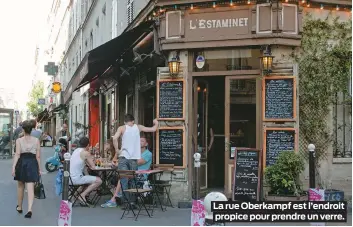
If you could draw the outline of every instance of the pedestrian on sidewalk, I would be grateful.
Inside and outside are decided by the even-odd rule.
[[[124,125],[119,127],[116,133],[113,137],[113,141],[116,151],[115,155],[113,159],[113,163],[116,163],[118,160],[118,170],[138,170],[138,160],[141,159],[140,134],[140,132],[155,132],[158,127],[158,123],[157,119],[153,120],[153,127],[147,127],[140,125],[135,124],[134,117],[130,114],[125,114]],[[121,185],[124,190],[128,189],[128,179],[123,177],[120,181]],[[131,197],[123,199],[126,201],[126,199],[133,202],[136,198],[132,197],[131,193],[126,193],[127,197]],[[119,138],[122,137],[121,151],[119,149]],[[135,207],[134,203],[132,207]]]
[[[14,176],[14,180],[18,181],[17,192],[18,199],[18,203],[15,210],[19,213],[23,213],[22,206],[25,186],[26,184],[28,195],[28,212],[25,216],[25,218],[32,218],[32,207],[34,199],[34,183],[39,181],[40,169],[40,140],[30,135],[33,128],[33,124],[29,121],[25,121],[22,125],[24,132],[24,136],[16,140],[16,151],[12,168],[12,175]]]

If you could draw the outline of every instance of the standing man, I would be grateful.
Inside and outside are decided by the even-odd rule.
[[[30,120],[30,122],[32,125],[32,131],[30,135],[37,138],[37,140],[38,138],[41,144],[42,135],[42,131],[38,130],[37,129],[37,121],[35,119],[31,119],[33,120]]]
[[[71,136],[69,130],[68,132],[68,127],[66,123],[65,122],[62,126],[61,130],[57,132],[56,136],[55,140],[56,138],[56,141],[59,141],[60,138],[66,136],[67,136],[67,141],[70,141],[71,140]]]
[[[22,127],[22,122],[20,122],[18,127],[16,128],[14,132],[13,139],[14,140],[16,141],[19,137],[23,130]]]
[[[118,170],[138,170],[138,160],[141,159],[140,134],[140,132],[155,132],[158,127],[158,123],[157,119],[153,120],[154,127],[147,127],[140,125],[135,124],[134,117],[130,114],[126,114],[124,121],[125,125],[119,127],[116,133],[113,137],[113,141],[116,152],[112,162],[115,163],[119,157],[118,166]],[[124,178],[121,181],[122,188],[125,190],[128,189],[128,179]],[[122,137],[122,141],[121,150],[119,150],[119,138]],[[128,193],[127,194],[128,196],[132,196]]]

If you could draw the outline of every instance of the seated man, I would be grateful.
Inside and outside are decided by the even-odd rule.
[[[86,196],[92,191],[98,188],[102,184],[102,180],[96,176],[84,175],[83,172],[86,163],[91,169],[95,169],[95,165],[92,156],[89,151],[89,139],[86,137],[82,137],[79,141],[79,146],[73,153],[70,160],[70,174],[72,181],[73,185],[88,185],[88,187],[81,193],[81,197],[79,197],[81,207],[82,206],[90,205],[86,199]]]
[[[141,155],[141,159],[138,160],[138,170],[149,170],[152,163],[152,153],[147,149],[148,145],[147,141],[145,136],[140,136]],[[112,198],[104,204],[101,205],[102,208],[112,207],[116,207],[117,205],[116,201],[116,197],[121,197],[121,189],[120,180],[119,180],[114,192],[114,194]],[[139,177],[139,181],[143,181],[147,180],[147,175],[143,175],[142,177]]]

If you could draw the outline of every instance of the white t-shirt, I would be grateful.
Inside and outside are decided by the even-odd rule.
[[[84,148],[77,148],[73,153],[70,159],[70,175],[72,178],[76,178],[82,176],[85,164],[84,160],[80,157],[80,153],[83,152],[84,152]]]

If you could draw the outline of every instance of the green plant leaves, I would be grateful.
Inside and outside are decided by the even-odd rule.
[[[266,168],[265,171],[265,180],[269,185],[271,189],[270,194],[285,195],[298,195],[302,192],[301,185],[299,178],[301,173],[303,172],[305,167],[304,165],[305,163],[301,155],[298,154],[293,151],[284,151],[280,153],[280,154],[275,164]]]

